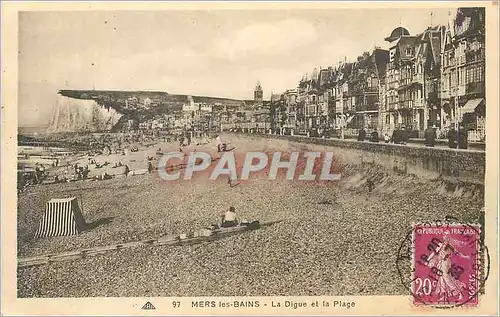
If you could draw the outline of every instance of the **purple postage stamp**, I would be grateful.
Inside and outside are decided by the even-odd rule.
[[[479,281],[481,257],[480,246],[480,225],[460,224],[439,225],[431,224],[418,224],[413,226],[413,250],[411,291],[414,305],[451,306],[478,306]]]

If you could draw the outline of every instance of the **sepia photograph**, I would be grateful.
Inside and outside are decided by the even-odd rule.
[[[21,299],[104,298],[151,298],[138,304],[135,312],[160,308],[154,298],[198,298],[187,302],[169,301],[169,308],[289,309],[296,313],[314,312],[314,306],[332,314],[344,313],[361,306],[353,297],[403,296],[407,308],[429,307],[432,313],[445,313],[438,308],[481,307],[486,292],[487,283],[496,284],[498,224],[487,220],[497,214],[496,202],[486,203],[486,151],[498,152],[496,130],[488,131],[486,122],[499,100],[487,94],[489,56],[487,44],[488,8],[480,1],[477,6],[396,6],[288,9],[284,6],[244,9],[104,10],[22,10],[17,13],[17,128],[17,144],[13,144],[17,165],[17,197],[12,197],[14,209],[15,297]],[[325,296],[337,299],[312,301],[304,298]]]

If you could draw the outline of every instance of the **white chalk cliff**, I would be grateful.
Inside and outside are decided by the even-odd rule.
[[[71,98],[62,96],[58,96],[58,97],[49,126],[47,131],[52,133],[57,132],[100,131],[110,130],[118,121],[122,115],[111,108],[107,109],[98,105],[94,100],[84,100]]]

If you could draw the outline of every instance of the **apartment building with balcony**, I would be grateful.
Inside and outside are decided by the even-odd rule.
[[[355,117],[355,112],[352,106],[353,100],[349,93],[349,82],[348,80],[353,68],[353,63],[348,63],[344,61],[339,63],[339,64],[334,71],[332,81],[332,97],[335,113],[335,128],[338,129],[352,126],[352,122]]]
[[[395,128],[403,126],[411,131],[413,137],[422,137],[425,130],[428,126],[435,125],[440,128],[441,112],[441,104],[439,100],[440,80],[440,67],[441,63],[440,56],[444,27],[440,26],[428,27],[424,32],[412,37],[405,28],[399,27],[393,30],[390,36],[384,39],[392,44],[389,53],[389,60],[385,76],[384,95],[385,105],[380,107],[382,128],[383,133],[391,133]]]
[[[315,69],[310,77],[307,73],[299,82],[298,89],[298,99],[297,110],[298,114],[297,119],[297,129],[301,132],[305,132],[305,131],[314,127],[316,123],[317,107],[316,105],[318,92],[317,87],[317,70]]]
[[[416,112],[417,126],[421,135],[427,127],[434,126],[439,129],[442,129],[442,112],[440,98],[440,74],[441,60],[440,55],[443,39],[445,26],[430,27],[422,33],[418,40],[414,68],[413,82],[418,83],[416,87],[414,108]],[[417,97],[422,96],[422,98]]]
[[[408,30],[402,27],[395,28],[389,36],[384,39],[390,43],[389,50],[376,49],[364,53],[352,64],[345,59],[334,67],[314,69],[310,75],[306,75],[299,81],[297,89],[290,89],[279,95],[273,95],[267,107],[260,102],[260,111],[255,106],[252,122],[268,122],[276,130],[283,127],[294,128],[298,134],[313,129],[330,128],[352,130],[363,128],[378,131],[379,135],[390,134],[398,127],[404,126],[412,132],[410,136],[422,138],[426,127],[435,126],[443,132],[452,122],[462,121],[479,132],[484,125],[485,110],[484,79],[484,9],[464,8],[458,10],[456,17],[446,26],[431,26],[419,34],[411,35]],[[261,86],[257,85],[254,94],[256,100],[261,100]]]
[[[485,8],[459,8],[456,14],[450,21],[446,27],[442,52],[441,85],[442,124],[447,128],[462,123],[473,133],[478,140],[484,139],[486,109],[485,98]]]
[[[283,94],[283,98],[286,109],[285,111],[287,117],[285,122],[284,127],[291,128],[295,128],[296,123],[297,119],[297,110],[298,94],[298,90],[296,89],[287,89]]]
[[[305,75],[300,81],[297,89],[296,98],[294,105],[296,126],[299,132],[303,132],[312,129],[329,127],[335,123],[335,105],[333,97],[333,89],[332,80],[334,72],[333,67],[323,69],[314,69],[311,76]]]
[[[381,81],[385,76],[386,68],[389,61],[389,51],[378,48],[376,48],[371,52],[364,52],[353,65],[353,69],[348,80],[349,88],[348,110],[354,110],[356,114],[353,125],[357,129],[365,128],[369,130],[379,130],[379,109],[382,101],[381,96]]]
[[[414,125],[413,99],[415,90],[413,83],[413,70],[415,51],[418,36],[411,36],[407,29],[399,27],[392,31],[391,35],[385,38],[391,45],[389,52],[389,62],[386,67],[386,111],[389,115],[389,119],[382,122],[389,122],[389,126],[381,129],[391,133],[396,127],[403,126],[412,129]]]

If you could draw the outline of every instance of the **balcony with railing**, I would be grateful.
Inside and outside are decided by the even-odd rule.
[[[423,74],[421,73],[417,74],[414,74],[412,77],[412,83],[423,83]]]
[[[485,53],[484,48],[481,48],[477,50],[470,50],[465,53],[467,63],[484,61],[485,59]]]
[[[473,83],[468,83],[466,87],[466,93],[469,94],[484,94],[485,92],[485,83],[483,82],[471,82]]]
[[[416,99],[412,101],[413,108],[424,108],[425,104],[423,99]]]
[[[361,112],[366,110],[366,105],[364,104],[357,104],[355,107],[356,112]]]
[[[343,104],[341,103],[336,103],[335,109],[336,113],[342,113],[343,111]]]
[[[411,109],[413,106],[413,100],[403,100],[398,102],[399,109]]]
[[[402,78],[399,82],[399,87],[396,88],[403,89],[407,87],[407,86],[411,84],[412,80],[413,79],[409,77],[407,78]]]

